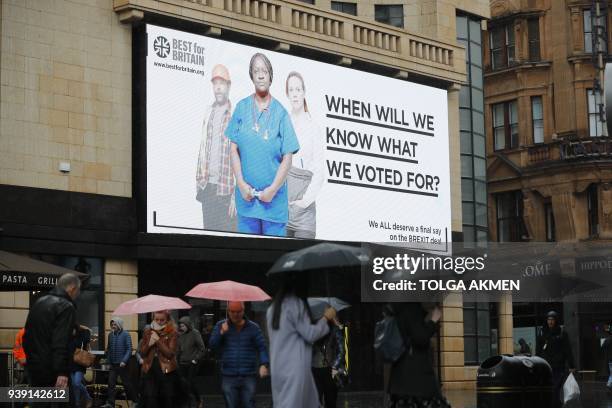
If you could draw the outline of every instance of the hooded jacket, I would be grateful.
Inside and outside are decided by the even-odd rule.
[[[76,323],[76,308],[71,298],[65,290],[58,288],[54,288],[46,295],[40,298],[31,308],[26,321],[23,345],[29,369],[37,374],[38,378],[43,377],[50,381],[60,375],[69,376],[72,356],[68,351],[68,346],[72,336],[72,331]]]
[[[115,322],[119,329],[116,332],[112,331],[109,333],[107,345],[107,355],[108,361],[112,364],[118,364],[123,363],[127,364],[132,352],[132,345],[131,336],[123,329],[124,323],[122,319],[118,317],[112,317],[111,322]]]
[[[179,319],[179,323],[183,324],[187,327],[187,331],[184,333],[179,333],[178,341],[177,360],[179,364],[189,364],[194,360],[198,363],[203,358],[205,351],[205,346],[200,333],[196,330],[194,330],[191,322],[189,316],[185,316]]]

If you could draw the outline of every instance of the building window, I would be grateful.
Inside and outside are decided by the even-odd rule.
[[[597,184],[591,184],[587,190],[588,219],[589,229],[589,236],[593,237],[599,235],[598,210],[598,188]]]
[[[333,1],[332,0],[331,5],[332,10],[344,13],[353,15],[357,15],[357,4],[355,3],[345,2]]]
[[[489,308],[489,303],[484,303],[465,302],[463,306],[464,330],[464,359],[466,365],[477,365],[492,355],[491,332],[491,314]]]
[[[497,242],[519,242],[523,240],[525,231],[523,219],[523,197],[521,191],[512,191],[495,195],[496,204],[497,230]]]
[[[466,69],[468,73],[468,83],[461,87],[459,94],[461,170],[462,206],[462,228],[464,245],[486,247],[488,240],[487,195],[486,184],[486,145],[484,113],[483,78],[483,36],[481,26],[481,20],[472,16],[463,15],[459,13],[456,18],[457,36],[457,42],[466,49]]]
[[[494,70],[508,67],[514,65],[516,61],[515,56],[515,39],[513,27],[513,23],[493,28],[490,34],[491,65]]]
[[[492,105],[494,144],[495,150],[510,149],[518,147],[518,114],[517,103],[516,100]]]
[[[590,9],[585,9],[583,12],[583,21],[584,43],[584,52],[592,52],[592,39],[593,41],[592,32],[591,13]]]
[[[584,43],[584,50],[587,54],[593,52],[595,41],[597,44],[597,49],[602,52],[607,51],[607,39],[605,35],[607,31],[607,23],[605,15],[600,15],[599,18],[593,17],[590,9],[585,9],[583,12],[583,21]]]
[[[593,89],[587,89],[588,108],[589,130],[589,136],[594,137],[607,136],[607,129],[606,124],[602,120],[602,115],[599,113],[605,111],[601,94]]]
[[[551,201],[544,204],[545,219],[546,235],[546,242],[556,242],[556,233],[554,217],[553,209]]]
[[[544,128],[543,115],[542,96],[535,96],[531,98],[532,114],[532,120],[533,142],[536,143],[544,143]]]
[[[375,20],[382,23],[391,25],[396,27],[403,28],[404,26],[404,20],[403,5],[375,5]]]
[[[540,45],[539,22],[538,18],[527,19],[528,27],[528,36],[529,58],[530,61],[540,61]]]

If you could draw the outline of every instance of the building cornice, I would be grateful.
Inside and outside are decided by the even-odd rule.
[[[113,0],[113,7],[123,23],[133,23],[141,19],[148,13],[199,23],[206,27],[213,27],[218,35],[225,30],[246,35],[259,37],[285,44],[289,47],[296,45],[338,57],[373,64],[404,73],[400,77],[407,79],[411,76],[431,78],[449,83],[466,84],[465,57],[465,48],[453,44],[420,36],[411,32],[331,10],[325,10],[297,1],[261,0],[226,1],[222,0]]]

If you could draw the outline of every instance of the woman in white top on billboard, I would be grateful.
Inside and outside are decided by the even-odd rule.
[[[301,74],[296,71],[289,73],[286,82],[286,93],[291,105],[290,117],[300,145],[300,150],[294,155],[291,168],[287,178],[289,198],[289,220],[287,226],[287,237],[314,239],[316,234],[316,198],[323,184],[324,170],[323,164],[324,158],[324,150],[323,135],[318,124],[314,122],[305,99],[305,87],[304,80]]]

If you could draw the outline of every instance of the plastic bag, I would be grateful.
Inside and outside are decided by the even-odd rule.
[[[580,390],[579,386],[572,373],[570,373],[567,378],[563,386],[563,400],[564,404],[568,404],[570,402],[579,400],[580,396]]]

